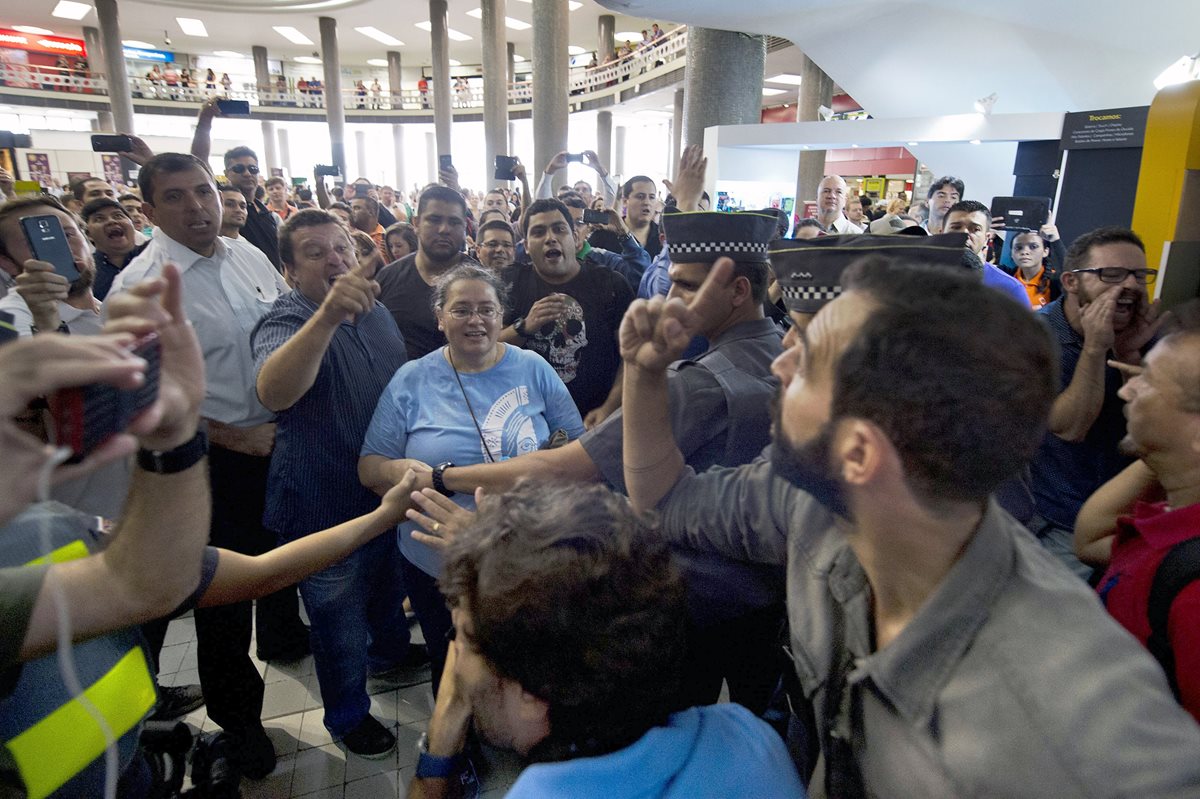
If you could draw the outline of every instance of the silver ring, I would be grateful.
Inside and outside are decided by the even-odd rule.
[[[440,523],[435,521],[432,527],[432,531],[435,535],[440,533]]]

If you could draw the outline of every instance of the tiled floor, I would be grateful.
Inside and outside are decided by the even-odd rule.
[[[332,739],[322,723],[323,709],[311,656],[295,662],[263,663],[254,658],[254,644],[250,655],[265,680],[263,724],[274,745],[278,759],[274,772],[260,781],[242,779],[242,792],[245,799],[284,799],[291,796],[307,799],[354,799],[403,797],[416,765],[418,736],[425,730],[434,706],[427,670],[422,683],[403,688],[368,683],[373,715],[396,733],[398,743],[395,751],[382,760],[369,760],[346,754]],[[171,622],[160,658],[160,684],[167,685],[198,683],[194,622],[189,615]],[[512,781],[512,764],[504,764],[484,780],[483,798],[494,799],[502,797]],[[197,731],[209,732],[217,729],[202,707],[183,718]],[[420,630],[414,626],[414,638],[420,641]]]

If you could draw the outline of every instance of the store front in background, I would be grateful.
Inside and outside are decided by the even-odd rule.
[[[27,34],[8,29],[0,28],[0,67],[4,67],[0,78],[4,85],[16,88],[53,89],[65,78],[87,75],[88,67],[86,46],[83,40],[56,36]]]

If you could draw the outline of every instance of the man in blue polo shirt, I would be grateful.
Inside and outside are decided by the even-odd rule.
[[[352,519],[377,506],[378,500],[357,478],[358,451],[380,394],[406,358],[404,341],[389,311],[375,299],[380,291],[371,266],[358,266],[348,231],[327,211],[308,209],[292,214],[280,230],[280,259],[295,290],[279,298],[253,331],[250,339],[258,369],[257,392],[263,405],[278,415],[275,447],[270,467],[264,525],[286,542]],[[363,757],[383,757],[395,747],[395,736],[370,715],[366,684],[367,674],[384,671],[403,662],[410,637],[402,606],[404,595],[398,552],[390,539],[381,536],[335,565],[303,580],[300,589],[311,623],[312,649],[325,712],[324,724],[347,749]]]

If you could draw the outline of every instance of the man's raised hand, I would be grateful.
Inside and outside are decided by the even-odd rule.
[[[668,365],[679,358],[691,340],[700,330],[705,313],[717,300],[717,291],[730,285],[734,278],[732,258],[722,257],[714,265],[705,281],[688,304],[677,298],[667,300],[661,297],[655,297],[649,300],[638,300],[631,304],[622,321],[619,333],[619,349],[627,367],[650,371],[664,371]]]

